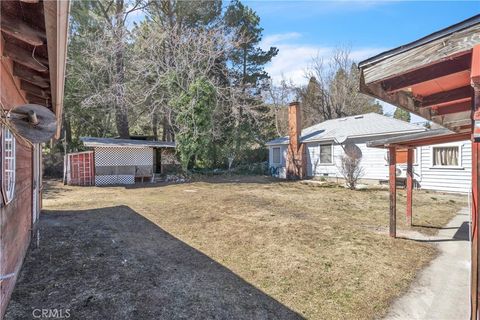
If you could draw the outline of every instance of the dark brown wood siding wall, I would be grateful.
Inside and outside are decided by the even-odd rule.
[[[16,278],[21,267],[22,262],[29,244],[31,234],[32,204],[32,149],[17,138],[16,143],[16,182],[14,199],[6,206],[0,206],[0,274],[4,275],[15,272],[15,277],[0,282],[0,318],[2,318],[15,284]],[[5,108],[9,109],[15,106],[26,102],[24,95],[17,80],[12,75],[12,63],[7,59],[3,59],[0,63],[0,100]],[[0,55],[3,56],[3,40],[0,36]]]

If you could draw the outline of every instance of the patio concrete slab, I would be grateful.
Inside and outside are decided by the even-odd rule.
[[[411,286],[408,292],[393,303],[385,319],[392,320],[412,320],[416,319],[429,320],[461,320],[468,319],[470,306],[469,301],[470,259],[469,222],[470,217],[468,208],[465,208],[444,227],[438,233],[436,237],[426,237],[419,234],[409,234],[404,237],[408,239],[436,243],[440,251],[439,256],[431,262],[429,266],[422,271]]]

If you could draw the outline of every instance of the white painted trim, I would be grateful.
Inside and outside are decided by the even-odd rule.
[[[2,190],[4,198],[5,204],[6,205],[10,203],[13,200],[15,192],[16,176],[16,142],[15,137],[11,131],[6,127],[4,125],[2,132]],[[5,163],[9,162],[10,167],[7,171]],[[8,149],[6,148],[7,142],[10,142],[10,148]],[[8,172],[11,175],[7,175]]]

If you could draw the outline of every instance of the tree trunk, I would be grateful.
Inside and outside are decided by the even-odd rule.
[[[65,132],[64,130],[65,136],[64,138],[67,145],[70,145],[72,140],[72,134],[70,118],[67,113],[64,113],[64,126]]]
[[[116,51],[115,56],[115,84],[114,82],[115,90],[115,116],[117,131],[120,137],[126,139],[130,138],[129,131],[128,108],[125,102],[124,81],[125,81],[124,60],[124,38],[125,34],[124,17],[125,14],[124,9],[124,0],[116,0],[115,30]]]
[[[175,136],[171,125],[168,119],[166,112],[162,120],[162,140],[165,141],[175,141]]]
[[[158,140],[158,116],[156,112],[154,111],[152,118],[152,127],[153,135],[155,140]]]

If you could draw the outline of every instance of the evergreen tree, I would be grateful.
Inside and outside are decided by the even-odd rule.
[[[190,86],[188,92],[181,94],[178,98],[173,100],[172,102],[176,110],[176,123],[179,129],[176,135],[177,145],[176,147],[179,153],[182,166],[185,171],[192,161],[202,157],[209,158],[207,154],[212,140],[212,116],[216,101],[215,88],[207,79],[199,79]]]
[[[278,53],[278,48],[272,47],[265,51],[258,46],[262,38],[263,29],[260,25],[260,19],[254,10],[243,4],[238,0],[233,0],[227,8],[224,17],[224,23],[233,36],[235,47],[229,55],[227,64],[230,69],[230,86],[240,88],[241,92],[237,105],[230,107],[235,110],[229,113],[234,115],[230,123],[231,129],[227,130],[233,135],[227,138],[230,142],[226,151],[229,159],[238,159],[253,143],[257,143],[262,140],[262,125],[269,116],[269,109],[261,106],[262,102],[260,95],[263,89],[267,88],[269,76],[263,67]],[[252,117],[256,113],[256,118]]]
[[[233,0],[226,10],[224,18],[226,26],[233,32],[235,40],[238,46],[229,57],[232,67],[234,82],[244,87],[244,89],[251,88],[254,94],[260,94],[260,82],[269,78],[268,74],[264,70],[264,65],[271,61],[272,58],[278,54],[278,49],[274,47],[270,47],[268,51],[262,50],[258,45],[262,38],[263,29],[260,25],[260,18],[252,9],[244,5],[238,0]]]
[[[407,111],[401,108],[399,108],[397,107],[394,113],[393,117],[396,119],[402,120],[406,122],[410,122],[411,118],[410,112]]]

